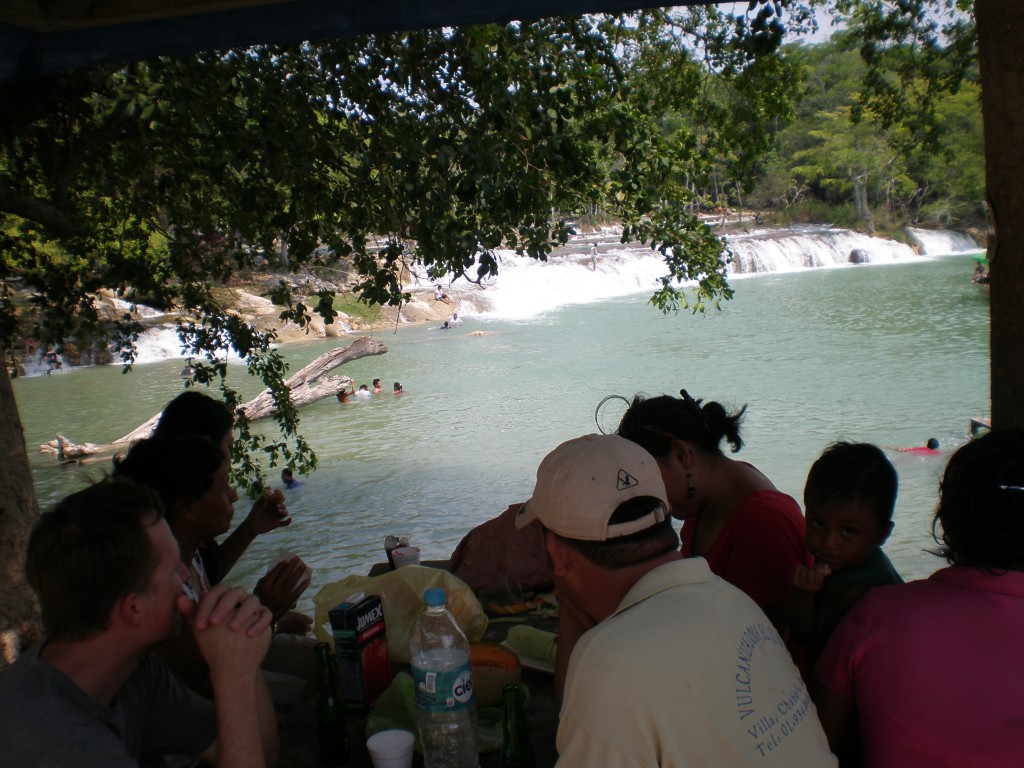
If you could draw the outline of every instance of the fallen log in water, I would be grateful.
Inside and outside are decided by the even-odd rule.
[[[383,354],[387,352],[386,345],[365,337],[359,339],[347,348],[333,350],[315,359],[286,381],[293,405],[298,408],[328,397],[334,397],[343,389],[347,389],[353,381],[349,376],[333,376],[324,378],[327,373],[346,362],[368,356]],[[266,418],[271,415],[274,405],[270,391],[265,391],[240,407],[250,421]]]
[[[326,376],[334,369],[353,360],[386,353],[388,348],[382,343],[363,336],[347,347],[333,349],[321,355],[286,380],[285,384],[289,389],[293,405],[298,408],[329,397],[335,397],[342,390],[350,387],[352,380],[349,376]],[[98,445],[91,443],[75,444],[59,433],[57,439],[38,446],[41,452],[55,455],[61,460],[115,452],[151,435],[162,414],[158,413],[133,431],[107,445]],[[273,414],[274,402],[268,389],[241,406],[241,410],[250,421],[266,418]]]
[[[102,452],[105,447],[91,443],[77,444],[70,441],[63,435],[58,433],[57,438],[40,446],[40,452],[55,455],[60,462],[72,459],[78,459]]]

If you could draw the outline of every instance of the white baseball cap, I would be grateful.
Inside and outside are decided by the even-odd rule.
[[[516,520],[517,529],[538,520],[556,534],[579,541],[602,541],[632,534],[646,529],[667,519],[669,506],[660,470],[654,457],[638,444],[615,434],[589,434],[563,443],[548,454],[538,467],[536,484],[532,496],[519,510]],[[610,524],[613,513],[625,502],[639,497],[652,497],[661,503],[637,519]]]

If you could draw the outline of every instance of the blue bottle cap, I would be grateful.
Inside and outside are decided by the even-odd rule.
[[[426,606],[433,606],[444,605],[446,601],[446,594],[444,588],[428,588],[424,593],[424,602]]]

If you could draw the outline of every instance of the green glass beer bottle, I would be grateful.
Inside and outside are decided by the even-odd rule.
[[[529,692],[527,687],[521,682],[503,686],[503,743],[501,759],[501,768],[535,768],[535,761],[529,739],[526,717],[526,708]]]
[[[332,768],[347,765],[350,761],[350,748],[345,723],[345,705],[338,686],[334,657],[329,643],[319,642],[315,648],[316,679],[315,726],[321,763]]]

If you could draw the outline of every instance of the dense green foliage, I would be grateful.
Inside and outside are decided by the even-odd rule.
[[[748,199],[759,208],[776,211],[778,220],[811,220],[825,216],[841,224],[871,227],[876,218],[889,231],[911,225],[972,226],[983,220],[984,166],[979,86],[969,80],[962,82],[956,92],[939,97],[929,109],[930,141],[915,143],[905,121],[887,126],[870,110],[864,110],[866,68],[858,52],[850,51],[848,33],[821,45],[790,50],[789,57],[800,63],[804,89],[794,120],[778,133],[769,159]]]
[[[401,305],[410,273],[426,279],[482,281],[500,271],[500,247],[543,260],[572,234],[574,220],[594,213],[623,224],[623,241],[645,243],[665,256],[666,273],[651,302],[663,310],[704,310],[731,296],[720,240],[696,213],[724,203],[794,211],[814,199],[833,206],[853,202],[859,219],[884,210],[891,220],[955,220],[980,200],[980,130],[975,90],[969,84],[973,51],[969,26],[955,28],[955,58],[943,59],[927,17],[918,18],[905,46],[876,42],[901,27],[872,11],[874,0],[835,3],[851,24],[843,41],[818,48],[780,47],[786,26],[799,29],[809,22],[804,3],[751,0],[747,15],[723,16],[714,6],[607,17],[566,18],[204,53],[0,86],[0,346],[9,353],[19,335],[33,334],[49,344],[109,331],[98,318],[92,299],[99,289],[178,312],[183,347],[197,358],[195,381],[219,383],[230,403],[237,397],[224,381],[226,349],[233,349],[274,394],[281,431],[277,440],[254,435],[241,423],[243,441],[266,453],[266,462],[315,466],[283,384],[286,366],[272,348],[273,332],[259,333],[225,309],[217,287],[235,273],[271,260],[296,270],[313,262],[343,259],[351,266],[353,295],[368,305]],[[284,318],[307,324],[313,311],[330,323],[338,311],[331,291],[299,302],[282,286],[274,295]],[[128,365],[138,325],[125,313],[112,340]],[[14,303],[12,277],[32,292],[31,311]],[[245,452],[238,458],[250,478],[261,469]],[[848,49],[869,33],[878,40],[855,54]],[[897,100],[913,93],[915,110]]]
[[[815,46],[788,45],[781,55],[748,68],[727,93],[717,89],[728,77],[709,78],[711,97],[695,111],[665,110],[664,131],[673,132],[680,123],[700,135],[708,125],[712,162],[687,181],[694,193],[693,204],[712,208],[722,205],[757,208],[757,217],[781,224],[796,221],[828,221],[845,226],[899,233],[905,225],[976,226],[984,222],[984,153],[972,6],[967,0],[812,0],[812,5],[827,7],[840,26],[830,41]],[[762,114],[748,142],[759,150],[737,157],[713,141],[716,134],[737,125],[748,131],[748,121],[735,122],[726,107],[746,97],[751,111],[778,95],[788,98],[796,88],[800,98]],[[761,93],[758,84],[791,81],[791,88]],[[753,100],[742,80],[752,74]]]
[[[271,348],[274,332],[259,333],[225,310],[214,288],[235,272],[266,260],[285,261],[292,269],[321,258],[351,260],[355,295],[369,304],[401,304],[409,270],[428,278],[481,280],[499,271],[499,246],[542,259],[572,234],[571,216],[597,209],[624,225],[623,240],[645,242],[666,256],[666,276],[652,301],[664,309],[691,307],[698,311],[730,295],[719,240],[692,213],[689,180],[726,150],[742,165],[761,150],[759,123],[787,110],[792,79],[759,83],[754,71],[771,72],[784,66],[775,56],[783,31],[777,3],[756,0],[748,17],[724,20],[715,12],[567,18],[205,53],[181,59],[161,59],[0,88],[0,332],[7,350],[21,330],[58,345],[99,325],[92,298],[99,288],[179,312],[183,346],[206,363],[196,366],[196,381],[219,381],[230,403],[236,396],[224,382],[224,351],[233,348],[274,393],[282,439],[251,438],[270,460],[311,466],[316,460],[297,432],[298,415],[289,403],[283,361]],[[711,73],[718,75],[718,100],[734,89],[740,96],[706,122],[729,119],[729,128],[660,130],[669,99],[680,113],[698,114],[715,101],[707,96]],[[336,312],[330,292],[317,295],[313,308],[294,300],[283,285],[273,298],[285,307],[281,317],[307,323],[312,310],[331,322]],[[16,315],[8,278],[19,277],[33,293],[34,313]],[[126,313],[113,340],[128,365],[138,327]],[[686,45],[699,36],[703,59],[692,61]]]

